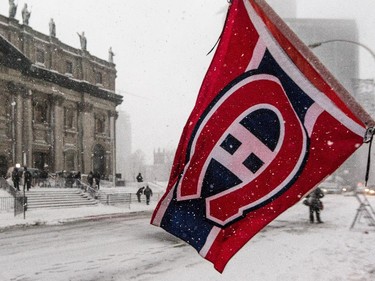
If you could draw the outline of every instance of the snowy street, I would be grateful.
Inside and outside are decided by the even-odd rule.
[[[212,265],[197,254],[194,249],[162,230],[149,224],[150,212],[127,218],[120,218],[56,225],[35,226],[23,228],[6,229],[0,233],[0,262],[2,266],[0,280],[14,280],[41,281],[45,280],[100,281],[115,280],[120,281],[131,280],[142,281],[151,280],[155,281],[190,280],[212,281],[221,280],[236,281],[253,280],[375,280],[375,227],[368,226],[364,217],[351,230],[350,228],[359,205],[355,197],[340,195],[326,195],[323,199],[325,206],[322,216],[325,224],[309,224],[307,217],[308,209],[300,202],[283,214],[257,235],[231,260],[222,275],[215,271]],[[369,197],[369,201],[375,207],[375,197]]]
[[[2,270],[0,274],[0,280],[113,280],[110,278],[126,278],[120,280],[139,280],[143,276],[152,276],[153,272],[158,271],[159,262],[171,263],[176,259],[181,258],[181,250],[172,248],[179,242],[162,230],[149,225],[149,213],[146,218],[142,216],[135,219],[116,219],[75,224],[66,224],[62,226],[50,226],[32,227],[25,229],[19,229],[2,233],[2,238],[0,244]]]

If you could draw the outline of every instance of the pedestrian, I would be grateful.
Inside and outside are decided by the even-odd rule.
[[[320,213],[323,208],[323,204],[321,200],[320,199],[324,197],[324,194],[320,188],[318,187],[308,195],[307,195],[305,200],[303,201],[305,205],[309,206],[309,213],[310,223],[314,223],[314,213],[316,218],[317,223],[323,223],[322,219],[321,221]]]
[[[97,188],[98,191],[100,187],[100,181],[101,177],[99,173],[100,172],[96,172],[94,175],[95,184]]]
[[[29,191],[31,187],[32,180],[32,176],[30,172],[29,170],[28,172],[26,165],[24,168],[24,174],[23,172],[24,180],[23,190],[25,190],[25,185],[28,192]]]
[[[46,187],[48,186],[47,181],[48,183],[48,171],[46,167],[44,167],[41,171],[39,177],[39,185],[40,187],[40,182],[42,183],[42,187]]]
[[[136,193],[138,201],[139,202],[141,202],[141,196],[144,192],[145,187],[141,187],[141,189],[140,187]]]
[[[87,181],[90,187],[92,188],[93,186],[94,179],[93,174],[93,173],[94,172],[90,171],[87,177]]]
[[[56,178],[57,186],[61,188],[64,186],[64,171],[60,171],[62,172],[58,172],[56,175],[57,179]]]
[[[20,181],[20,178],[19,169],[16,167],[15,166],[12,172],[12,179],[14,187],[16,190],[20,191],[19,185]]]
[[[77,188],[81,188],[81,173],[79,170],[75,176],[75,180]]]
[[[65,179],[65,187],[67,188],[71,188],[73,187],[74,177],[73,173],[72,172],[68,172]]]
[[[143,192],[144,192],[144,193],[146,197],[146,203],[148,206],[150,202],[150,198],[153,194],[153,193],[150,187],[147,185]]]
[[[139,173],[136,178],[137,182],[143,182],[143,178],[141,174],[142,173]]]

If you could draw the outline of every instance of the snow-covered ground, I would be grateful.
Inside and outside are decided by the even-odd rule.
[[[243,247],[228,264],[222,275],[216,272],[211,264],[199,256],[194,249],[182,242],[176,242],[175,246],[171,247],[171,241],[160,239],[161,235],[164,231],[148,224],[149,219],[137,220],[136,235],[142,237],[148,249],[143,257],[139,252],[139,246],[134,243],[123,245],[117,251],[126,251],[129,262],[124,264],[120,259],[111,258],[110,269],[117,268],[127,273],[122,274],[106,273],[107,268],[104,264],[100,269],[101,276],[106,276],[100,279],[83,279],[87,280],[114,280],[119,281],[132,280],[141,281],[150,280],[157,281],[180,280],[222,281],[265,280],[333,280],[375,280],[375,226],[369,226],[366,217],[362,216],[352,229],[350,227],[358,210],[359,204],[355,197],[344,195],[327,195],[322,199],[326,207],[322,213],[323,224],[309,224],[308,219],[308,209],[302,203],[298,203],[281,215]],[[0,213],[0,226],[18,224],[24,222],[34,223],[39,221],[48,224],[54,224],[80,217],[103,214],[139,211],[154,208],[155,204],[148,206],[134,202],[130,209],[104,206],[54,210],[28,211],[26,221],[21,216],[14,218],[12,214],[6,213]],[[368,197],[370,205],[375,208],[375,196]],[[125,220],[118,223],[129,224],[133,222]],[[115,253],[107,253],[111,257],[116,257]],[[129,232],[136,227],[130,227],[128,235],[134,235]],[[109,234],[106,243],[110,243],[111,239]],[[69,280],[84,280],[78,279],[70,278]]]
[[[112,215],[114,214],[118,215],[132,213],[142,211],[152,211],[155,207],[160,194],[156,193],[162,191],[156,190],[155,194],[151,200],[150,205],[146,205],[143,201],[142,203],[134,202],[129,207],[120,205],[112,206],[101,204],[96,205],[98,206],[93,206],[57,209],[52,208],[31,210],[27,211],[24,218],[22,213],[15,216],[13,210],[3,211],[0,210],[0,229],[2,228],[20,225],[35,225],[56,224],[60,224],[69,221],[76,220],[98,216]],[[0,189],[0,197],[4,197],[11,196],[6,191]],[[134,187],[130,187],[129,192],[135,193],[137,189]]]

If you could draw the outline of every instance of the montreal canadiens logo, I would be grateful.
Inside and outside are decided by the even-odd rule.
[[[241,79],[220,95],[199,124],[193,136],[189,160],[178,183],[177,190],[177,200],[204,199],[206,207],[206,218],[220,226],[225,226],[237,220],[246,214],[261,207],[265,206],[288,189],[298,176],[306,156],[307,136],[301,122],[291,105],[277,77],[265,74],[258,74]]]

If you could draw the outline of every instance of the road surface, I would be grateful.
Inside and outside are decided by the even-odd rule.
[[[300,202],[280,216],[245,245],[228,264],[222,275],[215,271],[211,263],[200,257],[194,249],[161,229],[150,225],[150,213],[135,217],[119,218],[66,224],[58,226],[43,226],[11,229],[0,232],[0,281],[198,281],[240,281],[249,280],[276,281],[281,280],[296,281],[375,280],[375,227],[369,224],[364,214],[354,228],[350,228],[359,205],[354,196],[342,195],[328,195],[323,198],[325,206],[322,216],[325,224],[310,224],[308,218],[308,208]],[[375,196],[368,199],[375,207]]]
[[[0,263],[1,267],[0,280],[54,281],[59,280],[148,280],[152,280],[152,276],[158,271],[158,264],[182,258],[181,248],[181,242],[161,229],[150,225],[149,220],[150,213],[139,218],[119,218],[54,226],[42,226],[11,230],[0,233]]]

